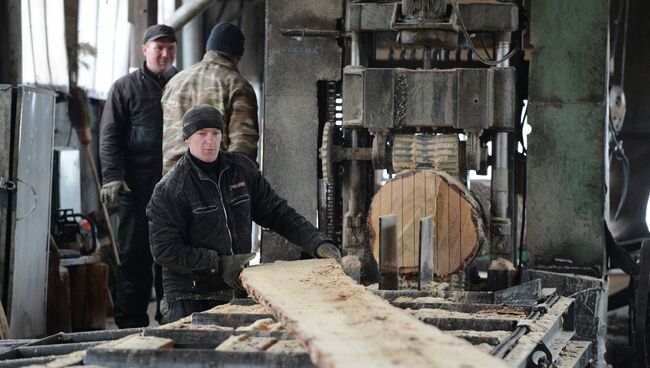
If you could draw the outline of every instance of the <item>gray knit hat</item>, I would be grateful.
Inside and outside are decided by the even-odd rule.
[[[192,107],[185,113],[182,120],[183,124],[183,139],[185,140],[191,136],[195,132],[201,129],[208,128],[215,128],[221,130],[223,133],[224,124],[220,113],[214,106],[206,104],[200,104]]]

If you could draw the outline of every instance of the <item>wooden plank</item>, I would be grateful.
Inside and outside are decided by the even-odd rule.
[[[414,232],[415,244],[414,255],[415,263],[419,265],[419,260],[420,256],[419,251],[420,220],[426,216],[425,211],[426,193],[425,188],[426,182],[425,172],[419,170],[414,177],[414,199],[415,203],[414,206]]]
[[[449,272],[453,272],[457,266],[461,264],[461,255],[460,251],[461,247],[461,221],[460,217],[462,205],[460,195],[454,187],[449,187],[448,194],[448,206],[449,248]]]
[[[425,176],[426,180],[425,185],[425,214],[434,217],[433,231],[432,238],[435,243],[433,245],[433,253],[434,257],[432,261],[433,262],[434,276],[439,273],[438,265],[437,240],[437,226],[435,217],[437,213],[437,186],[436,177],[433,171],[426,171]]]
[[[391,201],[392,211],[397,217],[397,229],[403,229],[403,216],[402,212],[403,200],[403,180],[394,180],[392,184],[391,197]],[[398,260],[398,273],[404,265],[402,254],[402,250],[404,246],[402,232],[398,230],[397,238],[398,248],[398,253],[401,259]]]
[[[259,302],[267,307],[295,338],[306,346],[313,363],[320,367],[447,367],[479,368],[506,367],[503,362],[479,350],[467,342],[444,333],[417,320],[404,311],[392,306],[386,301],[370,292],[345,275],[340,266],[333,260],[316,259],[268,264],[246,268],[242,273],[241,280],[248,293]]]
[[[138,334],[135,334],[126,336],[117,340],[108,342],[95,347],[92,349],[121,349],[140,350],[163,349],[170,349],[174,347],[174,342],[170,339],[151,336],[142,336]]]
[[[436,215],[437,235],[437,256],[438,254],[437,265],[439,274],[444,275],[449,274],[450,267],[449,262],[449,226],[448,197],[449,187],[445,185],[440,177],[436,177],[436,181],[438,190],[437,195],[437,211]]]
[[[395,290],[399,289],[399,272],[400,256],[398,244],[398,235],[397,220],[398,216],[392,215],[379,216],[379,239],[380,243],[379,250],[380,254],[379,259],[379,289],[384,290]]]
[[[461,206],[461,231],[461,260],[464,260],[472,256],[476,251],[476,244],[478,240],[476,232],[467,230],[475,227],[472,218],[471,209],[467,206]]]
[[[402,192],[402,221],[401,234],[403,246],[401,250],[401,255],[402,259],[400,263],[401,270],[400,274],[417,273],[417,268],[412,267],[417,264],[417,260],[416,256],[418,248],[417,243],[417,234],[415,231],[415,223],[419,222],[419,218],[415,218],[416,197],[414,191],[414,183],[415,171],[413,174],[405,176],[402,181],[403,185]]]
[[[250,336],[245,334],[243,335],[233,335],[217,346],[215,350],[220,351],[265,351],[278,342],[277,338],[265,337]]]

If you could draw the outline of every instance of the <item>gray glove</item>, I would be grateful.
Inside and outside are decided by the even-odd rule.
[[[112,181],[107,183],[102,186],[100,194],[101,201],[105,204],[111,204],[116,202],[118,198],[118,193],[123,192],[130,192],[130,189],[124,180],[118,180],[116,181]]]
[[[328,258],[335,259],[339,263],[341,263],[341,258],[342,256],[340,251],[333,243],[329,242],[323,242],[316,247],[315,253],[318,258]]]
[[[240,279],[240,275],[242,271],[247,265],[249,261],[256,257],[256,253],[247,253],[243,254],[220,256],[219,263],[219,269],[222,277],[226,284],[235,289],[243,289]]]

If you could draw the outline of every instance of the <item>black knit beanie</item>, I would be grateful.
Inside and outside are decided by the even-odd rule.
[[[227,22],[221,22],[212,29],[206,45],[206,50],[210,50],[222,52],[232,55],[238,56],[242,56],[244,52],[244,36],[241,30],[236,26]]]
[[[185,140],[191,136],[195,132],[201,129],[208,128],[215,128],[223,131],[224,124],[221,115],[217,109],[213,106],[205,104],[200,104],[192,107],[185,113],[182,120],[183,126],[183,139]]]

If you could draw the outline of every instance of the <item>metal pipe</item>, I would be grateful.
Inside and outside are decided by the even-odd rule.
[[[348,213],[353,216],[355,216],[360,212],[359,204],[359,200],[361,185],[360,163],[356,160],[350,161],[350,196],[349,209]],[[360,47],[359,32],[352,32],[351,37],[351,66],[360,66]],[[358,148],[358,131],[355,129],[351,129],[351,145],[353,149]]]
[[[350,63],[351,61],[351,66],[359,66],[360,64],[360,47],[359,32],[352,32],[351,35],[351,56]]]
[[[202,29],[202,18],[194,15],[182,28],[182,65],[184,69],[200,61],[202,54],[202,47],[196,43],[201,39]],[[183,6],[197,2],[194,0],[183,0]]]
[[[497,53],[496,60],[503,59],[507,55],[510,50],[510,46],[511,32],[504,32],[499,34],[497,41]],[[508,67],[510,64],[509,59],[505,59],[496,66],[499,67]]]
[[[184,2],[182,6],[177,9],[171,16],[166,19],[163,23],[171,27],[176,31],[180,30],[183,26],[199,14],[210,6],[211,6],[214,0],[195,0],[193,1]]]
[[[508,184],[508,132],[497,132],[493,143],[493,147],[494,162],[492,171],[491,190],[492,216],[503,218],[507,217],[508,201],[508,195],[509,191]]]
[[[508,210],[510,202],[510,174],[511,168],[509,164],[510,160],[508,149],[509,147],[509,132],[496,132],[492,144],[492,153],[494,157],[494,162],[492,167],[491,190],[491,251],[493,259],[501,257],[507,260],[514,260],[514,249],[511,235],[512,221],[508,216]],[[509,52],[511,35],[510,32],[499,33],[497,40],[497,60],[502,58]],[[509,67],[509,60],[505,60],[497,65],[497,68]]]
[[[349,213],[354,216],[360,211],[359,200],[361,185],[361,178],[359,161],[354,160],[350,162],[350,194]],[[355,128],[351,132],[351,143],[353,149],[358,148],[358,132]]]
[[[329,38],[337,38],[341,36],[340,32],[337,30],[328,30],[314,29],[305,28],[301,29],[281,29],[281,36],[292,37],[300,37]]]

